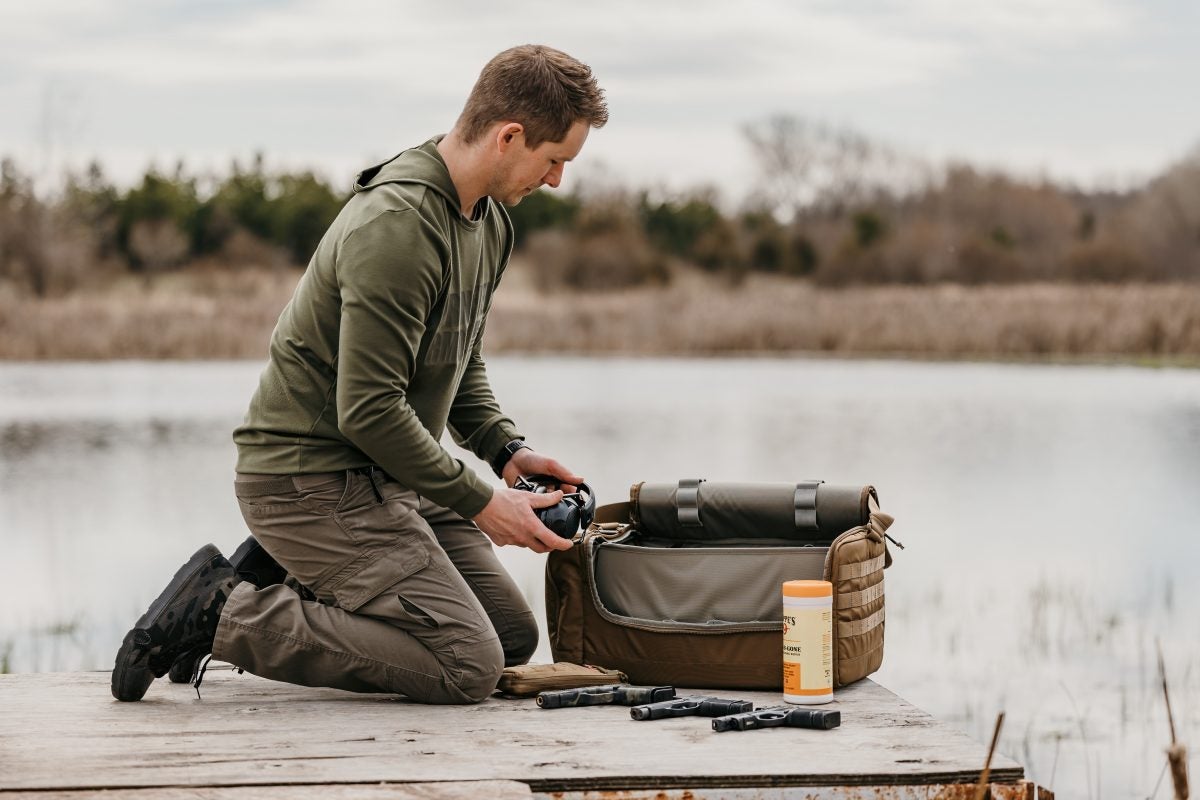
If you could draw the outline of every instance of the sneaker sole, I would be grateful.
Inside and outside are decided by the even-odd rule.
[[[138,632],[152,625],[178,595],[191,576],[207,565],[215,558],[223,556],[213,544],[208,544],[196,552],[175,574],[172,579],[124,638],[116,658],[111,681],[111,688],[114,698],[120,701],[129,702],[141,700],[149,686],[156,677],[147,667],[137,668],[128,663],[134,659],[133,650]]]

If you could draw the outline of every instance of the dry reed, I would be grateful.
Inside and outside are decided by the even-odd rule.
[[[668,286],[623,291],[542,293],[532,286],[530,273],[516,265],[498,294],[488,325],[486,348],[491,353],[565,353],[585,355],[704,355],[813,352],[837,356],[868,355],[962,358],[1166,359],[1193,362],[1200,358],[1200,284],[1033,284],[967,287],[957,285],[824,288],[794,279],[753,275],[737,286],[696,272],[680,271]],[[0,285],[0,358],[11,360],[145,358],[200,359],[264,358],[271,331],[299,276],[295,271],[195,269],[143,279],[127,278],[97,290],[38,299]]]
[[[1158,669],[1165,703],[1170,735],[1170,744],[1167,750],[1168,761],[1172,777],[1175,800],[1188,800],[1190,793],[1188,773],[1187,747],[1178,741],[1168,686],[1165,664],[1162,653],[1161,643],[1156,642],[1158,661]]]
[[[990,795],[988,784],[990,776],[991,762],[996,751],[1004,719],[1006,714],[1002,710],[997,717],[992,737],[983,768],[980,775],[974,796],[975,800],[981,800]]]
[[[581,295],[565,294],[542,295],[528,288],[499,293],[489,326],[488,343],[493,351],[556,352],[653,355],[674,354],[712,355],[757,352],[816,352],[834,355],[879,355],[948,358],[1144,358],[1194,360],[1200,356],[1200,284],[1030,284],[968,287],[959,285],[822,288],[799,280],[753,275],[738,287],[698,274],[682,274],[666,287]]]
[[[255,270],[233,271],[199,269],[142,279],[126,277],[100,290],[39,299],[0,288],[0,358],[12,360],[190,359],[265,358],[270,335],[277,317],[293,291],[298,274],[291,270]]]

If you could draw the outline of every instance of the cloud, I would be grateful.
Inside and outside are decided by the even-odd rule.
[[[1050,3],[1039,0],[1005,0],[1001,2],[964,2],[952,0],[907,0],[893,5],[894,13],[906,15],[912,25],[939,31],[944,35],[969,37],[975,44],[1001,51],[1028,46],[1055,49],[1074,47],[1091,40],[1124,34],[1139,20],[1140,12],[1133,6],[1107,0],[1056,0]]]
[[[244,153],[250,148],[312,155],[328,165],[349,153],[378,153],[450,124],[484,61],[503,47],[532,40],[553,44],[592,64],[609,97],[613,120],[588,151],[652,177],[701,179],[715,168],[738,180],[739,127],[778,111],[855,124],[887,139],[901,129],[918,142],[943,136],[937,145],[970,153],[983,145],[1026,153],[1045,137],[1033,129],[1009,145],[1007,129],[990,138],[964,124],[965,116],[996,128],[988,115],[1007,98],[1027,97],[1030,77],[1053,76],[1071,58],[1101,65],[1105,50],[1145,29],[1152,13],[1124,0],[995,0],[989,3],[954,0],[763,0],[735,5],[711,0],[565,4],[560,1],[419,3],[375,0],[336,4],[321,0],[128,0],[106,3],[82,0],[42,0],[25,8],[0,8],[0,101],[10,112],[0,117],[0,144],[28,142],[46,85],[65,86],[90,107],[92,142],[129,154],[144,149]],[[1154,73],[1164,82],[1180,73],[1178,52]],[[1061,121],[1062,139],[1080,141],[1079,132]],[[1053,108],[1055,90],[1047,86],[1042,108]],[[717,151],[724,163],[710,165]]]
[[[578,8],[544,1],[503,5],[478,2],[427,4],[368,0],[347,5],[303,0],[289,2],[199,4],[123,3],[110,8],[73,0],[48,0],[3,20],[5,45],[15,47],[36,71],[97,76],[135,84],[276,80],[368,80],[415,90],[435,79],[445,85],[469,84],[484,58],[505,46],[535,38],[556,43],[609,70],[608,80],[631,85],[668,83],[686,92],[760,85],[813,93],[867,90],[928,80],[970,57],[973,47],[1008,48],[1070,44],[1123,29],[1133,14],[1107,0],[1061,0],[1053,4],[1022,0],[978,4],[936,0],[872,4],[808,4],[770,0],[740,6],[734,14],[726,2],[614,2]]]

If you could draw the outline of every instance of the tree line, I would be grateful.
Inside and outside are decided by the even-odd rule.
[[[231,264],[281,265],[305,263],[323,233],[346,198],[311,172],[270,173],[260,155],[246,168],[235,163],[227,176],[219,180],[188,174],[181,164],[169,173],[149,168],[138,183],[122,190],[107,179],[100,164],[92,163],[82,175],[69,174],[51,200],[35,194],[32,180],[10,159],[0,160],[0,280],[8,280],[41,295],[65,291],[118,272],[149,273],[178,269],[206,260]]]
[[[825,285],[956,283],[1167,281],[1200,279],[1200,148],[1139,187],[1122,191],[1085,191],[1042,179],[1028,179],[962,164],[932,165],[896,152],[858,133],[795,117],[777,117],[748,126],[743,132],[761,172],[754,190],[734,211],[711,188],[680,192],[581,189],[569,195],[539,191],[509,210],[516,229],[518,251],[536,273],[540,285],[583,289],[616,288],[669,282],[680,269],[696,268],[736,281],[755,271],[793,276]],[[0,282],[40,296],[64,293],[124,274],[152,274],[200,265],[302,267],[349,194],[311,172],[268,171],[261,155],[219,177],[190,174],[181,164],[169,173],[149,168],[138,183],[119,189],[96,163],[43,197],[11,158],[0,161]]]

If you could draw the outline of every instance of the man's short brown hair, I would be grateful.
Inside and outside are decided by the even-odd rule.
[[[603,90],[599,87],[589,67],[561,51],[543,45],[521,45],[501,52],[484,67],[468,99],[456,126],[459,135],[465,143],[475,142],[493,123],[513,121],[523,125],[525,145],[532,149],[547,141],[559,142],[565,139],[573,124],[582,120],[594,128],[601,128],[609,118]]]

